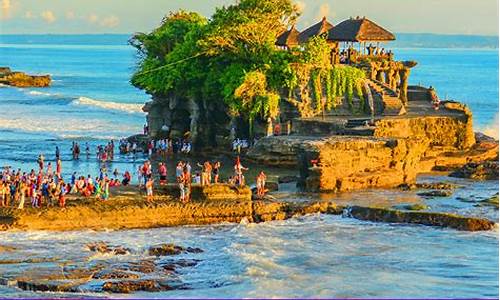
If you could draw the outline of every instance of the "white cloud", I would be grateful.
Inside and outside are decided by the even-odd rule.
[[[88,22],[94,24],[92,23],[97,23],[99,19],[99,18],[96,14],[92,13],[93,14],[89,14],[86,19]]]
[[[76,18],[76,16],[74,12],[75,11],[67,11],[65,16],[67,20],[72,20]]]
[[[27,19],[33,19],[37,17],[30,11],[26,11],[24,15],[24,18]]]
[[[2,0],[1,5],[1,14],[0,19],[9,19],[11,16],[12,4],[10,0]]]
[[[112,28],[118,26],[120,22],[120,20],[117,16],[113,15],[111,15],[101,20],[100,25],[104,27]]]
[[[56,17],[54,13],[52,11],[48,10],[41,12],[41,17],[48,23],[52,23],[56,21]]]

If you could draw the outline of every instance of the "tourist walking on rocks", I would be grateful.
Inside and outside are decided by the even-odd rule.
[[[165,185],[167,182],[167,169],[165,164],[163,163],[159,163],[159,167],[160,181],[160,185]]]
[[[243,171],[248,171],[248,168],[243,167],[242,163],[241,165],[240,157],[238,156],[235,163],[234,168],[236,180],[236,184],[240,186],[244,186],[245,185],[245,181],[243,173]]]
[[[260,198],[264,197],[266,192],[265,187],[267,177],[263,171],[261,171],[258,175],[256,179],[257,195]]]
[[[218,161],[214,163],[213,168],[213,172],[212,170],[214,177],[214,183],[217,184],[219,183],[219,174],[221,166],[221,163]]]
[[[190,201],[191,189],[191,174],[187,167],[184,167],[182,176],[184,191],[184,202],[188,202]]]
[[[202,165],[198,163],[198,166],[202,168],[201,183],[202,186],[209,185],[211,184],[211,177],[212,167],[209,161],[207,161]]]
[[[18,190],[19,188],[20,199],[18,207],[20,210],[24,209],[25,198],[27,190],[26,185],[23,181],[20,181],[19,183]]]
[[[152,202],[153,200],[153,179],[151,175],[149,175],[145,185],[146,189],[147,200],[148,202]]]
[[[137,172],[138,180],[139,187],[142,187],[143,183],[143,178],[142,180],[143,173],[143,169],[141,165],[138,168]]]

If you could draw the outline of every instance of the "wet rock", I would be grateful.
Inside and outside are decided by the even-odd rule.
[[[156,267],[153,261],[149,260],[145,260],[138,262],[134,262],[128,263],[122,266],[123,269],[135,272],[143,273],[146,274],[154,272]]]
[[[406,204],[408,205],[402,204],[404,205],[398,205],[393,207],[393,208],[398,209],[414,211],[419,211],[428,209],[428,206],[423,204]]]
[[[498,161],[485,161],[478,163],[472,162],[465,165],[450,174],[451,177],[464,178],[482,180],[499,180],[498,171],[499,171],[498,166]]]
[[[93,279],[139,279],[140,275],[132,273],[121,270],[107,269],[109,270],[104,270],[97,273],[92,276]]]
[[[200,253],[204,252],[201,248],[193,247],[187,247],[186,250],[186,252],[191,253]]]
[[[452,191],[448,190],[432,190],[432,191],[417,193],[417,195],[424,197],[448,197],[452,195],[453,193]]]
[[[479,231],[490,230],[495,227],[495,222],[486,219],[462,216],[453,214],[437,212],[404,211],[385,208],[378,208],[354,206],[348,209],[348,215],[357,219],[376,222],[399,223],[418,224],[432,226],[447,227],[465,231]]]
[[[103,242],[98,242],[96,243],[90,243],[86,245],[86,246],[89,251],[107,254],[109,253],[117,255],[126,255],[130,253],[130,249],[125,248],[121,246],[116,246],[118,247],[111,246]]]
[[[167,271],[175,272],[176,269],[179,268],[193,267],[197,265],[200,261],[201,260],[193,259],[181,259],[177,260],[171,260],[163,261],[158,265],[162,268]]]
[[[23,290],[31,291],[50,292],[77,292],[77,285],[73,283],[66,281],[42,281],[38,282],[22,280],[17,280],[17,287]]]
[[[194,248],[190,247],[186,248],[176,245],[172,244],[163,244],[159,245],[150,247],[148,251],[149,255],[154,256],[162,256],[177,255],[183,253],[199,253],[203,252],[203,250],[199,248]]]
[[[434,183],[419,183],[415,184],[415,187],[419,189],[424,189],[443,190],[451,190],[456,188],[457,187],[455,184],[443,182],[438,182]]]
[[[497,192],[497,194],[490,198],[485,200],[480,201],[476,206],[482,207],[484,206],[488,206],[496,208],[498,211],[499,207],[499,195]]]
[[[143,280],[131,281],[117,281],[105,282],[102,287],[103,291],[114,293],[126,294],[135,292],[139,291],[152,292],[156,292],[170,290],[174,289],[174,287],[156,280]]]

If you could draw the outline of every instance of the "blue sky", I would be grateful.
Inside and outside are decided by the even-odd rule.
[[[140,31],[148,31],[157,26],[164,15],[173,10],[183,9],[196,11],[206,16],[210,16],[217,6],[231,3],[236,0],[80,0],[0,0],[0,33],[130,33]],[[498,0],[296,0],[297,5],[302,9],[302,15],[298,27],[303,28],[316,22],[325,14],[334,25],[351,16],[365,16],[379,23],[393,32],[404,32],[460,34],[498,35]]]

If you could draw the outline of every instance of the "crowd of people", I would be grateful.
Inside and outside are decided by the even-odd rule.
[[[132,181],[132,175],[128,170],[121,174],[116,168],[109,176],[106,167],[106,162],[113,160],[115,143],[111,141],[104,145],[97,145],[96,150],[97,159],[100,163],[99,175],[94,177],[90,175],[83,176],[73,172],[66,182],[62,175],[61,149],[56,145],[55,154],[55,167],[51,161],[47,162],[44,155],[40,154],[37,160],[38,170],[33,169],[25,173],[21,169],[15,170],[11,166],[4,167],[0,175],[0,207],[16,207],[22,210],[26,205],[26,201],[30,201],[31,207],[36,208],[59,206],[63,208],[66,206],[66,196],[71,195],[77,195],[83,197],[93,197],[98,200],[107,201],[110,195],[110,188],[130,185]],[[220,161],[199,163],[194,167],[200,168],[192,172],[192,165],[187,161],[179,161],[176,166],[175,175],[175,182],[179,188],[181,202],[188,202],[191,198],[191,184],[197,184],[204,186],[223,182],[220,175],[222,165]],[[159,185],[166,185],[168,181],[167,165],[163,162],[159,162],[154,174],[151,160],[147,160],[137,168],[137,178],[139,188],[145,191],[147,201],[153,201],[153,195],[155,176],[159,179]],[[150,155],[153,149],[156,153],[163,154],[174,153],[174,148],[178,151],[191,146],[185,141],[160,140],[151,142]],[[228,177],[226,183],[242,186],[246,185],[244,173],[249,169],[243,166],[238,155],[234,165],[234,174]],[[262,197],[265,193],[265,175],[262,171],[257,177],[257,196]],[[80,155],[80,146],[77,142],[73,142],[71,148],[73,160],[78,160]],[[122,140],[119,146],[133,149],[138,146],[129,142]],[[90,146],[86,142],[85,149],[86,154],[90,157]]]
[[[156,154],[164,156],[181,153],[184,154],[190,154],[192,150],[192,142],[188,139],[161,139],[157,140],[150,140],[146,145],[146,154],[150,157],[154,154]],[[120,153],[125,154],[136,154],[145,150],[141,148],[135,142],[131,142],[128,140],[122,139],[119,144]]]

